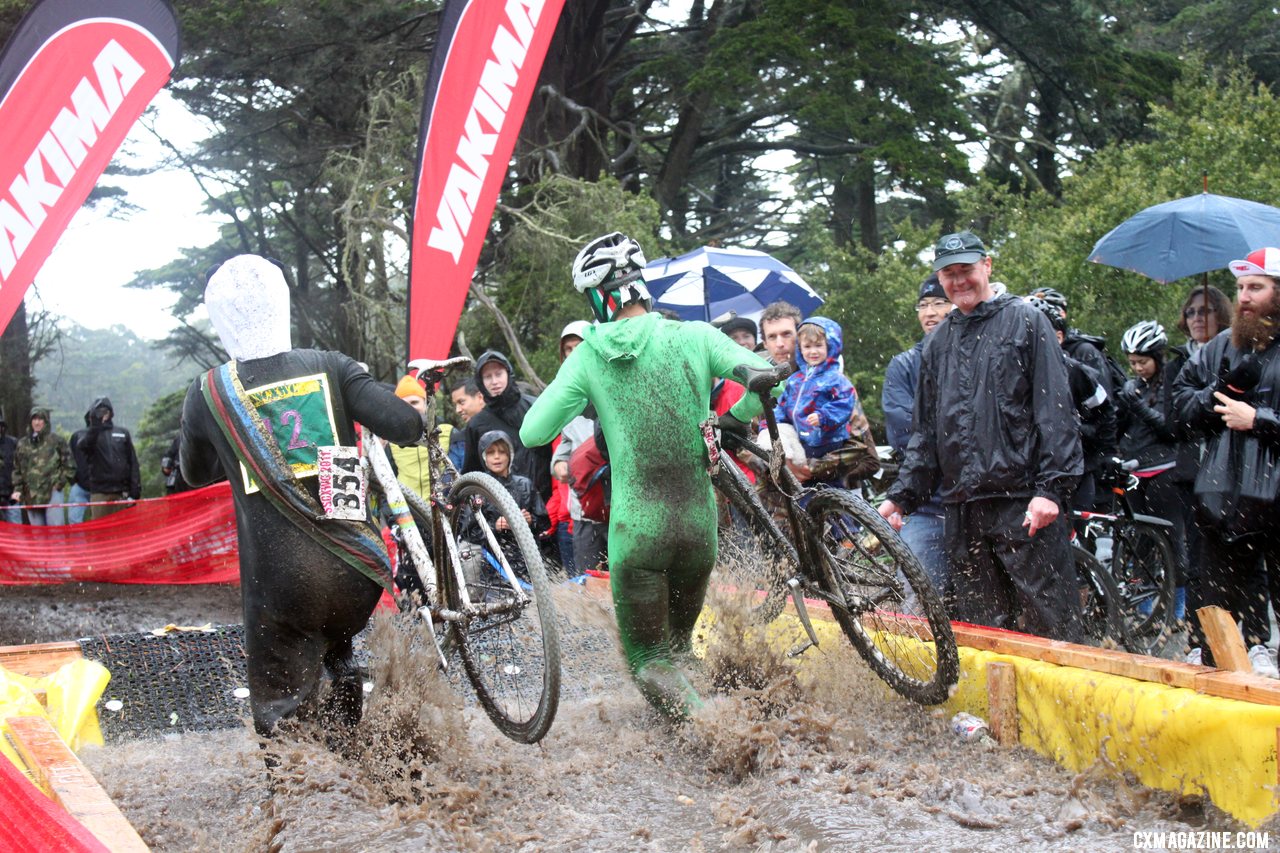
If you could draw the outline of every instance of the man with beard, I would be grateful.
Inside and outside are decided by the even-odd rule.
[[[1255,673],[1277,677],[1277,668],[1265,645],[1270,633],[1264,584],[1256,574],[1262,570],[1259,554],[1274,568],[1280,560],[1280,538],[1275,535],[1280,516],[1277,495],[1280,490],[1280,353],[1276,345],[1280,328],[1280,248],[1261,248],[1228,265],[1237,279],[1236,316],[1232,328],[1219,333],[1188,362],[1174,382],[1174,400],[1181,420],[1207,435],[1204,458],[1196,482],[1197,509],[1204,531],[1203,603],[1227,608],[1241,625]],[[1202,650],[1202,662],[1211,663],[1208,648]]]

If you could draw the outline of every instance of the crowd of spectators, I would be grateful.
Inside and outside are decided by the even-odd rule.
[[[106,517],[125,508],[141,497],[141,480],[138,459],[129,430],[114,423],[114,407],[106,396],[95,399],[84,415],[84,426],[66,439],[54,429],[49,409],[38,406],[31,409],[26,426],[19,436],[8,436],[6,423],[0,415],[0,498],[6,503],[0,510],[0,520],[37,526],[74,523]],[[180,479],[173,462],[171,480],[177,490]]]

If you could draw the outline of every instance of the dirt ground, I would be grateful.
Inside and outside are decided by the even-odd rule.
[[[135,585],[72,583],[53,586],[9,586],[0,588],[0,646],[73,640],[86,637],[147,631],[167,625],[238,624],[242,621],[239,585]]]

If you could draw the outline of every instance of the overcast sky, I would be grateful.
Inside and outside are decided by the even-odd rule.
[[[123,324],[144,339],[162,338],[175,323],[169,311],[173,298],[167,293],[129,289],[124,286],[140,270],[158,266],[176,257],[180,247],[206,245],[217,237],[217,221],[201,214],[202,195],[193,177],[182,171],[168,170],[141,177],[107,179],[127,190],[127,200],[141,210],[127,219],[112,219],[84,207],[74,218],[37,276],[26,298],[28,312],[43,308],[91,329]],[[185,150],[202,134],[200,124],[163,91],[156,97],[155,106],[134,128],[112,162],[136,168],[150,167],[161,161],[164,153],[147,124]]]

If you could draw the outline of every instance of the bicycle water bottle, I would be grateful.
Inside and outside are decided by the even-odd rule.
[[[1096,539],[1095,550],[1095,555],[1098,561],[1104,564],[1108,564],[1112,560],[1113,546],[1113,539],[1109,536],[1100,536]]]

